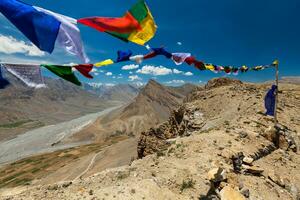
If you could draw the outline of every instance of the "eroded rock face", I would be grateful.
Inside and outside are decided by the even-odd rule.
[[[184,122],[184,118],[185,108],[181,106],[178,110],[174,111],[168,121],[162,124],[155,128],[152,128],[145,132],[142,132],[139,140],[137,149],[139,158],[142,158],[148,155],[150,155],[156,152],[166,149],[169,145],[167,141],[169,139],[184,135],[186,131],[186,123]]]

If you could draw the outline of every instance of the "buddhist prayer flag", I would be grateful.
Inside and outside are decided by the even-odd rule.
[[[92,64],[80,64],[82,65],[78,65],[72,66],[84,76],[91,79],[94,77],[89,74],[92,70],[94,65]]]
[[[224,69],[223,69],[225,73],[230,74],[231,72],[231,68],[228,66],[224,66]]]
[[[241,67],[240,70],[242,73],[246,72],[250,69],[248,67],[244,65],[244,66]]]
[[[136,30],[140,30],[142,29],[138,21],[134,18],[130,12],[127,12],[124,17],[118,18],[95,17],[92,17],[80,19],[79,18],[78,22],[83,24],[94,28],[102,32],[109,31],[121,33],[131,33]]]
[[[211,64],[205,64],[205,66],[207,70],[214,71],[215,69],[215,67]]]
[[[119,51],[117,52],[118,56],[116,63],[117,62],[129,61],[131,56],[133,55],[131,54],[133,54],[131,50],[127,50],[129,51]]]
[[[196,60],[196,58],[192,56],[188,57],[185,59],[185,62],[189,65],[195,64],[194,65],[195,67],[200,70],[206,70],[205,64],[203,62]]]
[[[50,65],[42,65],[40,66],[44,67],[53,73],[67,81],[74,83],[76,85],[81,86],[81,83],[77,78],[72,70],[72,67],[68,66],[64,66]]]
[[[102,61],[94,64],[94,66],[99,67],[105,66],[109,65],[114,64],[113,60],[109,59]]]
[[[271,64],[275,66],[278,65],[279,65],[279,61],[277,60],[276,60]]]
[[[70,17],[69,17],[59,14],[53,12],[42,8],[37,7],[33,7],[35,8],[39,11],[54,17],[56,19],[61,23],[57,39],[58,44],[62,47],[69,53],[73,55],[75,55],[85,63],[89,63],[89,59],[86,54],[83,46],[81,38],[80,31],[77,26],[77,20]]]
[[[191,54],[189,53],[172,53],[172,59],[175,63],[176,65],[180,65],[184,63],[186,59],[186,58],[191,57]]]
[[[4,66],[7,72],[8,72],[20,80],[28,86],[28,87],[39,88],[45,87],[44,81],[42,77],[41,72],[40,65],[19,64],[18,64],[6,64],[2,65]]]
[[[162,55],[169,59],[172,58],[172,54],[168,52],[162,47],[160,48],[151,48],[152,50],[152,52],[144,56],[144,59],[149,59],[155,57],[159,55]]]
[[[140,1],[132,7],[125,15],[123,18],[110,18],[96,17],[79,19],[78,22],[96,29],[103,32],[103,31],[107,33],[124,41],[128,42],[129,41],[141,45],[143,45],[154,37],[157,28],[154,21],[153,17],[148,7],[144,1]]]
[[[60,22],[54,18],[54,17],[38,11],[32,6],[21,2],[16,0],[0,0],[0,12],[9,20],[34,44],[41,50],[45,51],[49,53],[52,53],[59,30]]]
[[[50,53],[52,53],[54,49],[56,40],[62,46],[70,53],[76,55],[80,58],[85,62],[88,62],[88,59],[85,54],[83,49],[79,30],[74,23],[76,23],[76,20],[52,12],[41,8],[32,6],[21,2],[17,0],[0,0],[0,12],[13,24],[36,46],[41,50]]]

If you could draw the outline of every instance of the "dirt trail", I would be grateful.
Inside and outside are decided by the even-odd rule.
[[[98,152],[98,153],[94,155],[89,164],[87,168],[79,175],[75,178],[72,180],[75,181],[78,179],[79,179],[88,172],[95,162],[95,160],[98,155],[104,153],[102,152]]]

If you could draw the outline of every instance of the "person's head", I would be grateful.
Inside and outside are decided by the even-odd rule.
[[[276,85],[272,85],[272,90],[276,90],[277,88],[277,86]]]

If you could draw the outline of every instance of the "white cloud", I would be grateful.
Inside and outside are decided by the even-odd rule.
[[[191,72],[187,72],[183,75],[188,76],[192,76],[195,75]]]
[[[93,67],[92,72],[97,72],[98,71],[95,67],[94,69]]]
[[[183,84],[186,82],[183,80],[174,80],[166,82],[168,84]]]
[[[113,75],[112,72],[108,72],[104,75],[108,76],[112,76]]]
[[[133,81],[142,80],[139,76],[135,75],[130,76],[128,77],[129,79],[129,81]]]
[[[173,69],[173,73],[176,74],[182,74],[184,72],[176,69]]]
[[[100,74],[96,72],[95,71],[94,75],[97,76]]]
[[[130,70],[129,74],[133,74],[132,70],[131,72]]]
[[[142,69],[137,70],[137,73],[144,74],[150,74],[156,76],[160,76],[165,75],[172,74],[172,70],[163,66],[158,66],[158,67],[150,65],[146,65],[142,67]]]
[[[62,65],[65,66],[74,66],[79,64],[71,62],[70,63],[64,64]]]
[[[181,46],[182,44],[182,42],[177,42],[177,45]]]
[[[0,35],[0,53],[8,54],[12,54],[21,53],[25,54],[29,56],[35,56],[40,57],[45,55],[45,52],[40,51],[37,47],[32,44],[27,44],[23,41],[22,40],[18,40],[15,38],[11,36],[8,36]]]
[[[122,70],[131,70],[139,68],[139,65],[131,64],[130,65],[126,65],[122,67]]]
[[[123,77],[122,73],[121,75],[120,73],[118,77],[117,75],[117,79],[122,79]]]

